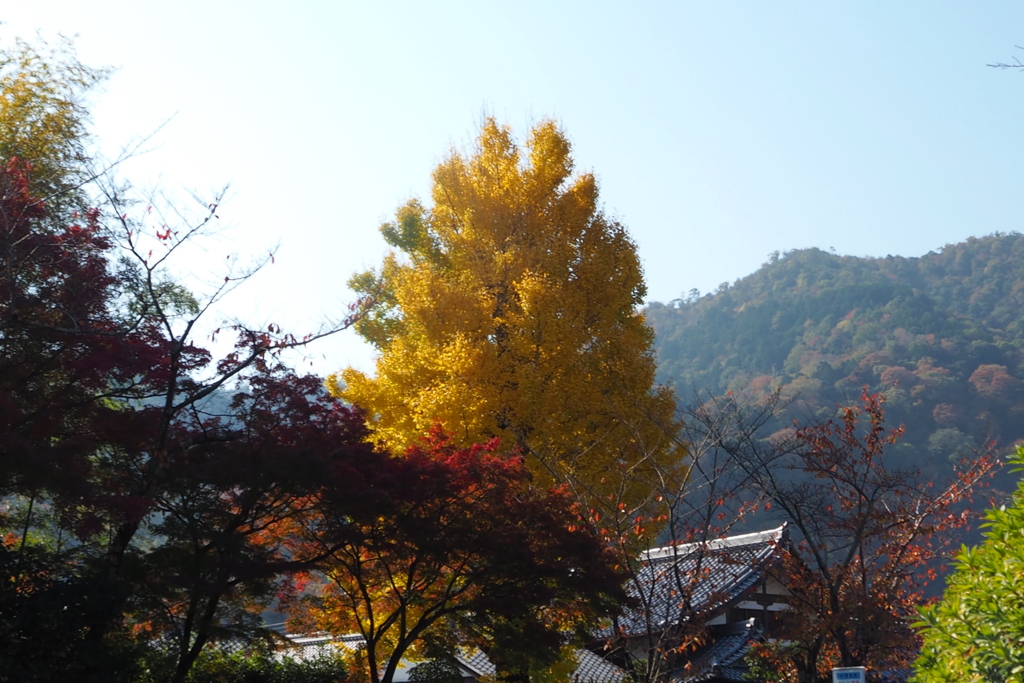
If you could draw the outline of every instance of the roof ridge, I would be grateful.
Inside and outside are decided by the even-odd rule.
[[[668,557],[677,557],[689,554],[698,549],[714,550],[773,542],[777,543],[781,541],[786,528],[785,522],[781,526],[766,530],[696,542],[652,548],[641,553],[641,559],[646,560],[662,559]]]

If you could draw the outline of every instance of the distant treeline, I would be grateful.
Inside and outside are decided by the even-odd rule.
[[[907,432],[896,453],[906,464],[938,475],[974,449],[994,439],[1004,451],[1024,435],[1024,235],[1014,233],[972,238],[917,258],[840,256],[814,248],[775,254],[757,272],[704,297],[693,290],[688,298],[649,305],[646,318],[655,330],[660,381],[673,385],[683,402],[696,391],[747,396],[754,400],[777,388],[790,400],[793,416],[831,416],[837,403],[855,400],[864,384],[885,395],[888,422],[906,424]]]

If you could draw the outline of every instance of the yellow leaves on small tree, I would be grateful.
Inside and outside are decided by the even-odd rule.
[[[641,471],[678,462],[680,454],[674,443],[674,402],[669,390],[654,386],[653,336],[639,310],[646,289],[636,248],[623,226],[600,211],[597,180],[589,173],[575,175],[568,138],[550,120],[535,127],[521,150],[509,129],[487,120],[470,156],[454,151],[433,172],[432,205],[409,201],[381,231],[394,250],[378,271],[359,274],[350,283],[357,291],[378,293],[378,308],[356,325],[359,333],[380,351],[374,377],[349,367],[328,381],[333,393],[367,410],[377,442],[399,450],[440,422],[463,446],[496,437],[525,453],[541,483],[568,482],[598,503],[625,480],[640,480]]]
[[[45,200],[74,200],[82,182],[86,180],[90,158],[85,147],[89,137],[87,127],[89,116],[86,99],[89,92],[109,74],[108,70],[87,67],[78,60],[71,40],[61,37],[53,46],[40,40],[33,44],[19,39],[12,46],[0,48],[0,160],[8,161],[15,156],[29,166],[33,193]]]

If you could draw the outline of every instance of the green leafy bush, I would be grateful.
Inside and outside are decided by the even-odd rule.
[[[190,671],[187,679],[188,683],[343,683],[349,679],[349,666],[341,657],[327,653],[308,658],[299,659],[266,647],[255,647],[236,652],[213,648],[207,650],[200,657]],[[155,683],[163,679],[158,674],[150,679]]]
[[[1024,481],[1018,487],[1011,505],[988,511],[984,543],[974,548],[964,547],[957,559],[956,569],[950,579],[942,601],[921,610],[922,620],[916,625],[921,628],[924,642],[921,654],[916,663],[915,683],[986,681],[1024,681]],[[1024,468],[1024,448],[1019,446],[1012,461]]]

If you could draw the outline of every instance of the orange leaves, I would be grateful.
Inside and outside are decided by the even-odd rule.
[[[494,452],[498,442],[462,449],[437,426],[401,458],[392,459],[380,485],[371,487],[381,493],[380,505],[365,515],[346,514],[339,525],[329,516],[315,525],[319,533],[309,541],[330,545],[335,534],[346,542],[332,554],[324,569],[333,584],[311,600],[320,624],[355,629],[366,637],[371,679],[387,678],[406,651],[428,634],[465,625],[482,646],[513,648],[521,645],[496,641],[504,631],[496,627],[508,620],[543,637],[536,641],[558,646],[560,622],[575,623],[605,614],[622,596],[620,585],[622,577],[589,525],[579,523],[577,507],[562,490],[543,491],[533,486],[521,458]]]
[[[791,673],[798,669],[808,674],[832,666],[866,665],[881,668],[908,666],[916,640],[909,624],[920,596],[921,581],[936,577],[933,563],[944,552],[945,530],[959,524],[962,516],[954,514],[949,507],[964,499],[972,484],[991,467],[983,457],[966,469],[952,485],[937,494],[914,473],[887,469],[886,450],[903,436],[903,427],[888,429],[885,425],[882,397],[864,390],[859,405],[840,407],[838,419],[796,429],[795,436],[799,447],[786,456],[791,475],[791,482],[768,481],[767,491],[788,517],[796,542],[786,555],[782,579],[793,596],[794,613],[781,637],[790,643],[784,647]]]

